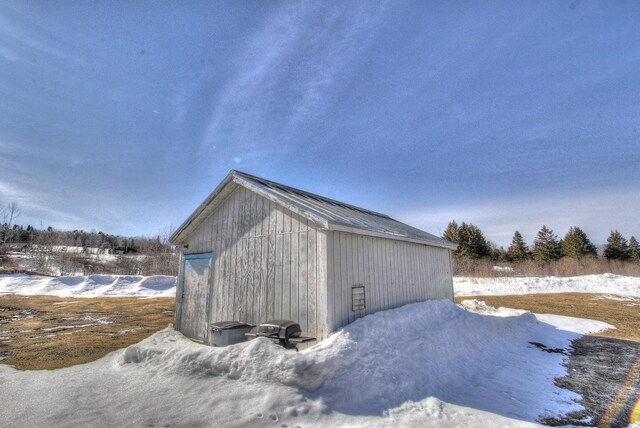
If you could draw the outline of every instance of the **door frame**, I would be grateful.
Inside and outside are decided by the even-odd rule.
[[[207,285],[207,293],[205,306],[206,308],[206,324],[208,325],[210,321],[210,298],[213,273],[212,269],[214,253],[212,252],[196,252],[183,254],[182,253],[179,268],[176,295],[175,330],[182,331],[182,307],[184,295],[184,274],[186,261],[192,260],[205,259],[209,259],[209,277]],[[202,342],[207,342],[209,334],[208,327]],[[190,339],[200,342],[200,340],[191,337]]]

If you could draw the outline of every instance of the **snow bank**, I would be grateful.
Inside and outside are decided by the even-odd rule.
[[[52,295],[64,297],[90,297],[125,296],[174,297],[176,292],[176,278],[172,276],[150,276],[104,275],[74,276],[65,276],[55,278],[22,274],[11,274],[9,275],[0,275],[0,293],[7,293],[25,295]]]
[[[70,276],[56,278],[18,274],[0,274],[0,293],[8,293],[26,295],[53,295],[67,297],[136,296],[165,297],[175,297],[176,278],[171,276],[137,276],[115,275]],[[574,292],[605,293],[626,296],[640,296],[640,278],[606,274],[571,277],[538,277],[522,278],[518,277],[478,278],[458,277],[454,278],[455,296],[498,295]]]
[[[616,275],[608,273],[597,275],[589,275],[570,277],[516,277],[482,278],[454,277],[454,288],[456,296],[494,295],[505,295],[574,292],[597,293],[607,293],[628,296],[640,296],[640,278]]]
[[[584,332],[606,328],[606,324],[593,321],[571,322],[564,317],[543,322],[536,316],[527,312],[512,316],[490,316],[471,312],[446,301],[431,301],[377,313],[358,320],[312,348],[298,353],[286,350],[263,338],[224,348],[213,348],[194,343],[169,327],[137,344],[95,362],[65,369],[42,372],[20,372],[0,365],[0,402],[11,403],[0,407],[0,419],[9,426],[84,426],[96,423],[113,426],[273,426],[278,427],[313,426],[523,426],[542,416],[552,416],[578,409],[576,394],[556,387],[552,379],[565,374],[562,354],[543,352],[528,342],[538,342],[554,348],[567,348],[570,341]]]

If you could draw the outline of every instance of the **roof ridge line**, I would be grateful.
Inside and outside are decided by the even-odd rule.
[[[338,205],[377,216],[393,220],[389,215],[363,208],[358,206],[333,199],[320,195],[280,183],[249,174],[244,172],[233,169],[231,169],[229,173],[243,176],[250,179],[258,180],[268,184],[273,184],[286,190],[290,190],[304,194]]]

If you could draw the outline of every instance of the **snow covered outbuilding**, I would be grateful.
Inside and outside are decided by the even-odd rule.
[[[176,304],[176,328],[188,337],[210,344],[210,324],[217,321],[234,320],[256,324],[273,319],[288,319],[300,323],[304,335],[324,339],[332,332],[364,315],[414,302],[432,299],[453,299],[451,256],[455,244],[397,221],[385,215],[303,191],[244,173],[232,170],[206,199],[171,236],[171,242],[182,249]]]

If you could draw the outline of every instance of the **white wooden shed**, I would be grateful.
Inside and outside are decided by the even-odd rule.
[[[210,343],[210,322],[233,320],[256,324],[273,319],[288,319],[300,323],[304,335],[324,339],[332,332],[364,315],[414,302],[432,299],[453,299],[451,251],[456,248],[455,244],[397,221],[385,215],[303,191],[244,173],[232,170],[217,187],[171,237],[171,242],[182,249],[176,308],[176,328],[188,337]]]

